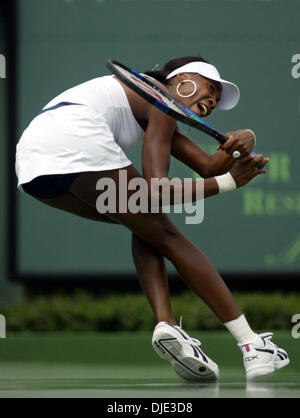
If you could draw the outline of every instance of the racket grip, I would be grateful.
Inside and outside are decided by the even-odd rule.
[[[219,132],[214,135],[216,139],[217,139],[220,144],[224,144],[227,140],[228,138],[227,136]],[[254,152],[253,151],[249,154],[252,155],[254,157],[255,157],[259,156]],[[258,167],[260,169],[264,168],[265,164],[263,164]]]
[[[256,158],[258,155],[254,152],[253,151],[249,154]],[[258,167],[260,169],[264,168],[265,164],[263,164]]]

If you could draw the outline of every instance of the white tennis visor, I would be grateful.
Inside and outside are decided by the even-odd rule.
[[[222,93],[220,99],[217,104],[216,108],[224,110],[229,110],[233,108],[238,104],[240,96],[240,91],[237,85],[231,82],[222,79],[218,70],[212,65],[207,63],[201,62],[192,62],[178,68],[170,73],[166,78],[168,80],[180,73],[196,73],[205,77],[212,80],[219,82],[222,86]]]

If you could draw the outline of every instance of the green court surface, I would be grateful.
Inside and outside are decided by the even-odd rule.
[[[293,339],[290,332],[275,332],[274,341],[288,351],[291,362],[289,366],[254,383],[246,383],[240,352],[231,336],[226,332],[192,333],[192,335],[201,340],[203,350],[219,364],[221,376],[218,384],[189,384],[177,378],[168,363],[158,358],[151,347],[151,333],[57,334],[8,334],[6,339],[0,340],[0,398],[26,397],[35,398],[39,397],[88,398],[146,398],[255,398],[259,397],[268,398],[300,398],[300,339]]]

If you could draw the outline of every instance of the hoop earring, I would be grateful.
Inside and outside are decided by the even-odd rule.
[[[197,90],[197,86],[195,82],[192,80],[184,80],[182,81],[177,85],[176,90],[177,93],[180,97],[185,98],[191,97],[191,96],[195,94]],[[181,85],[182,84],[187,82],[191,82],[192,83],[194,87],[194,91],[191,93],[187,95],[184,95],[179,92],[179,88]]]

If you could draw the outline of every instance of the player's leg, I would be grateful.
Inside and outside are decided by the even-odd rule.
[[[48,198],[35,198],[45,204],[50,206],[70,213],[81,217],[100,222],[105,222],[113,224],[118,224],[118,222],[110,218],[105,215],[100,214],[96,209],[88,205],[71,194],[72,193],[67,192],[56,197]]]
[[[165,214],[161,213],[132,213],[129,211],[125,213],[109,213],[107,216],[129,228],[135,234],[155,248],[161,255],[166,257],[172,262],[176,269],[184,280],[216,314],[223,323],[237,318],[241,315],[241,311],[228,288],[215,268],[199,248],[192,243],[182,234]],[[69,190],[73,194],[80,200],[95,208],[97,199],[100,193],[96,188],[96,184],[100,178],[111,178],[114,182],[116,186],[117,194],[121,186],[119,183],[119,169],[102,172],[89,172],[81,174],[73,183]],[[139,172],[132,166],[126,167],[127,175],[127,186],[129,181],[133,178],[140,177]],[[133,192],[128,191],[128,199]]]
[[[243,341],[247,340],[258,347],[265,342],[253,332],[229,290],[213,265],[201,251],[184,237],[165,214],[139,213],[135,214],[128,212],[126,213],[109,213],[108,216],[127,227],[144,241],[148,243],[160,253],[171,261],[185,281],[216,314],[240,344],[244,347]],[[102,173],[85,173],[76,179],[69,191],[94,208],[99,192],[96,191],[96,184],[100,177],[111,177],[119,189],[119,174],[117,170]],[[274,364],[274,370],[287,364],[288,359],[280,359],[284,354],[283,349],[280,355],[269,353],[272,358],[270,361]],[[187,343],[196,350],[193,340],[188,335],[181,332],[182,338],[180,352],[185,360],[187,356],[182,347]],[[198,346],[197,348],[204,364],[205,360],[210,362],[208,368],[215,378],[217,374],[216,365],[203,355]],[[126,168],[128,182],[133,178],[139,177],[139,173],[131,166]],[[265,361],[263,358],[258,365],[257,374],[264,370]],[[155,292],[151,293],[151,280],[147,284],[151,298],[155,301]],[[193,362],[196,356],[194,350]],[[173,330],[177,327],[169,327]],[[182,363],[176,362],[177,366]],[[179,337],[175,342],[179,342]]]
[[[51,199],[39,199],[44,202],[60,209],[68,211],[77,215],[86,217],[90,219],[107,221],[106,216],[98,213],[95,208],[95,203],[88,204],[68,193],[57,198]],[[153,271],[154,275],[152,281],[149,281],[151,275],[147,274],[141,277],[147,278],[147,285],[142,287],[146,287],[150,296],[148,300],[152,300],[153,305],[155,306],[156,300],[155,291],[151,292],[151,283],[155,283],[157,277],[156,273],[161,270],[161,265],[159,260],[156,260],[158,269]],[[182,348],[185,343],[186,346],[188,340],[189,348],[193,347],[195,351],[195,340],[189,338],[189,336],[182,330],[179,332],[178,327],[169,327],[172,333],[176,328],[179,333],[183,337],[178,337],[176,341],[177,342],[182,338],[181,347]],[[276,358],[277,360],[274,364],[274,369],[282,367],[288,362],[287,356],[282,349]],[[236,334],[237,322],[241,320],[238,318],[229,322],[228,328],[234,335]],[[168,252],[168,248],[167,241],[159,239],[162,246],[158,245],[158,249],[163,253],[165,249],[167,251],[165,255],[167,256]],[[182,367],[182,363],[176,362],[174,369],[179,374],[187,378],[186,369],[182,370],[176,370],[175,367]],[[167,238],[171,238],[174,234],[174,230],[170,236],[170,229],[168,225],[164,225],[163,230],[157,232],[167,232]],[[210,369],[216,372],[213,374],[214,378],[217,374],[215,367],[217,367],[207,356],[205,360],[210,362],[209,365]],[[157,289],[161,287],[167,295],[167,287],[163,286],[164,280],[160,276],[160,284],[153,287]],[[264,361],[258,365],[258,371],[256,368],[255,373],[265,372],[265,361]],[[89,192],[87,192],[90,188],[91,182],[82,189],[85,200]],[[189,361],[192,359],[187,357],[187,351],[181,349],[180,354],[182,355],[184,361],[188,359]],[[161,327],[161,322],[158,333],[162,331],[166,332],[167,326]],[[144,246],[142,252],[147,253],[147,248],[151,250],[151,246]],[[193,357],[194,364],[198,367],[200,360],[196,361]],[[283,364],[281,357],[285,355],[285,364]],[[203,352],[197,347],[198,351],[202,355],[204,360]],[[171,308],[169,307],[166,311],[170,310],[167,314],[170,316]],[[95,191],[95,182],[93,187],[90,189]],[[152,256],[154,256],[156,252],[152,252]],[[191,378],[189,371],[188,378]],[[152,227],[151,232],[155,232]],[[98,172],[97,179],[100,177]],[[168,299],[166,295],[164,300]],[[126,226],[126,222],[123,222]],[[200,369],[203,369],[202,365]],[[154,311],[158,312],[157,309]]]
[[[133,233],[132,238],[132,251],[138,277],[141,285],[148,299],[154,313],[157,322],[165,321],[173,325],[177,325],[173,315],[170,303],[169,297],[167,277],[163,257],[149,244]],[[44,199],[38,197],[38,200],[48,205],[67,212],[92,220],[117,224],[117,222],[100,213],[94,208],[86,204],[70,193],[66,193],[56,197]]]
[[[177,325],[172,312],[169,295],[168,286],[168,279],[163,256],[151,245],[133,233],[132,236],[132,252],[138,277],[141,285],[147,297],[156,318],[157,322],[164,321],[172,325]]]
[[[157,354],[171,362],[175,372],[185,379],[199,381],[216,380],[219,374],[218,367],[200,348],[200,342],[192,338],[180,327],[176,326],[171,309],[162,255],[168,256],[172,260],[172,248],[170,244],[177,234],[181,235],[176,229],[165,214],[146,214],[118,213],[109,215],[133,231],[135,235],[133,242],[135,260],[141,281],[151,305],[159,321],[154,332],[152,342]],[[84,173],[75,181],[70,190],[76,196],[83,199],[94,207],[97,195],[95,184],[104,173]],[[111,176],[118,185],[118,174],[116,178],[114,173],[110,172],[103,175]],[[133,173],[135,178],[138,174],[134,171],[128,175],[128,179],[132,178]],[[156,256],[160,254],[160,259]]]
[[[199,347],[200,343],[187,335],[183,329],[177,326],[173,316],[170,304],[166,274],[163,257],[149,244],[133,233],[133,238],[132,242],[134,259],[141,284],[144,289],[155,314],[158,324],[155,329],[153,340],[153,345],[160,356],[167,359],[171,362],[176,373],[180,376],[188,380],[216,380],[218,373],[218,366],[203,353]],[[69,193],[65,193],[56,197],[43,199],[39,198],[40,201],[55,208],[72,213],[76,215],[97,221],[111,221],[106,216],[98,213],[96,209],[88,205]],[[160,349],[155,346],[155,336],[166,337],[170,344],[166,348],[172,355],[167,356],[162,354]],[[164,341],[166,338],[158,338]],[[209,362],[208,368],[206,362]],[[187,366],[183,365],[187,362]],[[196,371],[193,371],[193,366]]]
[[[141,285],[148,299],[154,313],[157,322],[165,321],[172,325],[177,325],[173,315],[170,303],[169,297],[167,277],[163,257],[149,244],[133,233],[132,238],[132,251],[138,277]],[[66,193],[56,197],[44,199],[38,198],[39,201],[55,208],[92,220],[117,224],[117,222],[100,213],[94,208],[86,204],[70,193]]]
[[[163,257],[147,243],[136,236],[135,239],[133,237],[133,254],[136,262],[139,278],[152,307],[158,323],[162,319],[174,324],[174,320],[170,305],[166,275],[165,276]],[[73,195],[68,191],[72,183],[77,177],[79,173],[71,173],[73,174],[41,176],[22,186],[25,192],[31,195],[40,201],[48,205],[67,212],[92,220],[113,223],[118,223],[104,214],[100,214],[95,208],[87,204]]]

